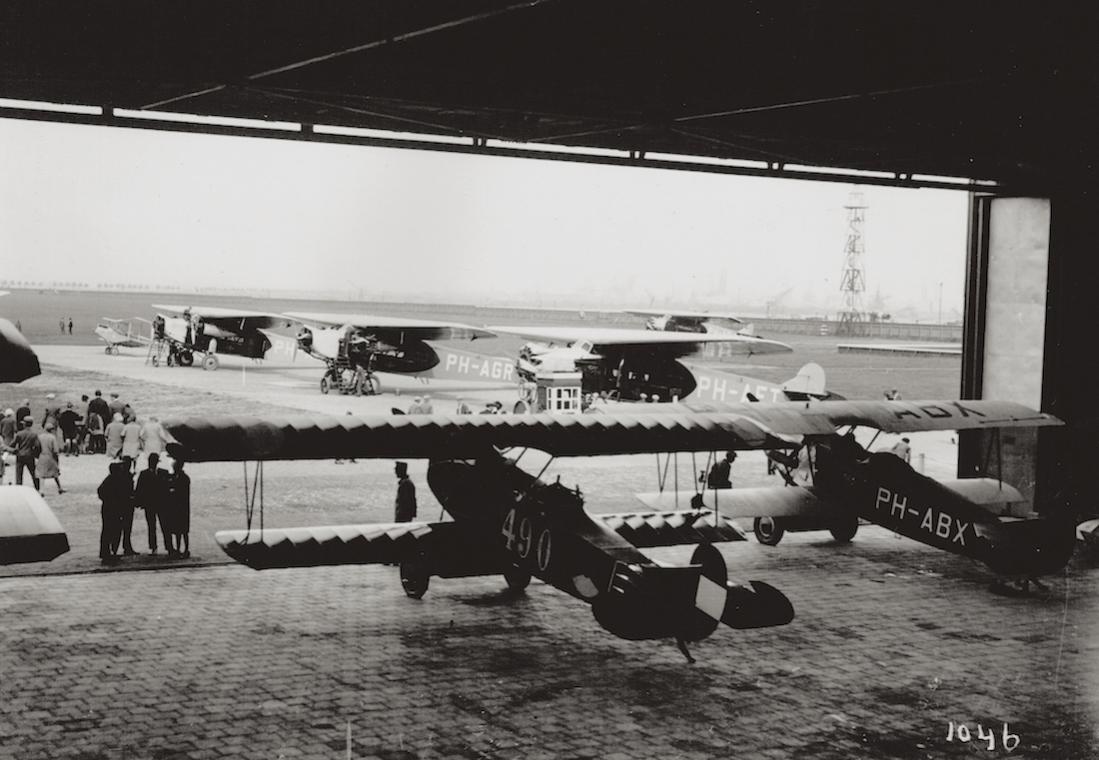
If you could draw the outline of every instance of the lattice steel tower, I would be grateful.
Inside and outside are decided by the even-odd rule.
[[[863,324],[866,320],[866,314],[863,309],[862,296],[866,288],[866,281],[863,257],[865,252],[864,229],[867,207],[862,190],[856,187],[851,192],[844,207],[847,211],[848,230],[845,247],[844,262],[840,285],[840,289],[843,294],[843,307],[838,316],[839,323],[837,333],[843,335],[860,335],[863,331]]]

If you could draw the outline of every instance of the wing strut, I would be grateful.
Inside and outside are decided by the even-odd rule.
[[[251,490],[251,498],[249,494],[248,461],[242,461],[244,478],[244,497],[246,520],[246,528],[248,535],[251,532],[255,510],[257,495],[259,502],[259,532],[262,537],[264,522],[263,460],[258,460],[255,465]]]

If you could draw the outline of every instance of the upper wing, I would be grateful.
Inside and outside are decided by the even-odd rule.
[[[590,343],[598,353],[607,353],[607,350],[637,348],[649,350],[660,348],[672,357],[696,355],[711,358],[737,354],[742,355],[787,352],[793,351],[792,347],[784,343],[740,334],[713,334],[621,328],[557,327],[488,326],[493,333],[513,335],[533,340],[564,343],[585,342]],[[707,349],[708,344],[721,344],[711,349]]]
[[[0,319],[0,382],[12,382],[17,383],[40,374],[41,370],[38,358],[25,338],[15,327],[12,323],[5,319]]]
[[[239,309],[233,309],[205,306],[194,306],[190,307],[175,305],[153,304],[154,309],[179,314],[189,311],[191,315],[199,317],[206,322],[235,329],[269,329],[277,327],[289,327],[295,322],[288,315]]]
[[[747,540],[745,534],[727,519],[725,515],[716,516],[710,511],[679,511],[665,509],[658,511],[635,513],[605,514],[588,514],[592,519],[602,522],[636,547],[645,548],[691,544]]]
[[[530,447],[558,456],[578,456],[685,451],[789,448],[794,444],[777,436],[833,434],[847,424],[875,427],[888,432],[1059,425],[1059,419],[1011,402],[985,401],[945,402],[865,401],[822,401],[730,404],[727,411],[704,413],[676,412],[663,414],[531,415],[292,416],[265,420],[253,417],[191,418],[166,421],[166,426],[178,442],[172,454],[188,461],[232,461],[274,459],[325,459],[348,456],[386,458],[470,458],[491,448]]]
[[[287,316],[306,324],[339,327],[349,325],[361,330],[391,333],[401,333],[410,338],[425,340],[474,339],[494,336],[492,332],[460,323],[359,314],[286,312]]]

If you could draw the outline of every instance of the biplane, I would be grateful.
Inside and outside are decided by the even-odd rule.
[[[724,513],[706,508],[662,509],[623,514],[588,514],[581,491],[541,480],[518,466],[527,448],[542,451],[553,457],[752,449],[771,450],[793,448],[792,437],[842,442],[841,427],[856,423],[908,430],[1058,424],[1055,419],[1014,404],[984,401],[886,406],[881,402],[749,403],[720,413],[585,415],[302,417],[268,420],[249,418],[183,419],[165,423],[176,441],[168,451],[186,461],[257,461],[257,474],[266,460],[350,457],[429,459],[428,485],[452,521],[396,523],[219,531],[214,538],[233,559],[254,569],[349,564],[398,564],[405,594],[418,599],[427,591],[430,578],[501,574],[511,588],[524,588],[533,576],[590,605],[597,622],[610,633],[630,640],[673,639],[690,660],[687,644],[710,636],[720,623],[736,629],[783,625],[793,620],[793,606],[781,591],[762,581],[731,582],[716,542],[746,539]],[[652,561],[641,549],[681,544],[698,544],[687,566],[669,566]],[[936,526],[948,519],[952,539],[965,515],[955,500],[933,505]],[[988,549],[1013,553],[1026,547],[1034,534],[1011,532],[1009,543]]]
[[[831,409],[840,403],[861,411],[839,417],[849,429],[842,436],[832,432],[804,435],[794,448],[768,450],[769,467],[780,473],[787,486],[697,490],[685,493],[672,490],[636,494],[648,508],[657,509],[688,500],[703,508],[717,508],[727,518],[752,518],[754,535],[761,544],[777,546],[787,531],[827,530],[839,544],[853,540],[861,519],[876,524],[908,538],[982,562],[997,574],[996,589],[1016,584],[1024,591],[1040,576],[1062,570],[1074,549],[1074,527],[1060,505],[1048,505],[1048,515],[1035,514],[1017,489],[997,479],[984,477],[936,480],[916,472],[908,462],[890,451],[872,452],[855,440],[854,429],[864,427],[891,434],[933,429],[990,429],[1060,425],[1056,418],[1000,402],[964,401],[944,402],[828,402],[812,403],[811,409]],[[925,424],[930,417],[937,421],[933,427]]]
[[[488,326],[492,332],[525,338],[529,341],[521,348],[517,362],[518,378],[532,383],[540,372],[581,372],[581,389],[586,393],[606,394],[618,399],[634,401],[657,396],[662,400],[685,399],[700,388],[699,367],[691,366],[691,360],[721,361],[736,356],[789,352],[794,349],[784,343],[735,333],[707,334],[623,328]],[[733,375],[719,379],[722,387],[733,387]],[[709,370],[711,378],[726,374],[716,370]]]
[[[105,343],[104,352],[109,355],[118,355],[120,348],[136,348],[148,346],[152,341],[151,322],[140,318],[128,319],[119,319],[102,317],[93,332]],[[145,330],[135,326],[134,322],[148,326]]]
[[[277,328],[291,328],[295,322],[281,314],[218,307],[163,305],[153,304],[154,308],[160,310],[152,322],[152,338],[157,347],[152,362],[157,365],[165,358],[168,365],[192,366],[196,354],[201,355],[200,363],[204,370],[216,370],[219,365],[217,354],[234,355],[259,360],[265,357],[274,342],[282,338],[272,331]],[[161,357],[160,344],[166,348],[166,357]]]
[[[286,316],[301,323],[297,339],[299,349],[324,362],[327,368],[320,382],[321,393],[337,391],[372,394],[380,392],[380,381],[374,376],[377,372],[410,375],[424,380],[441,379],[508,384],[514,380],[514,364],[503,357],[491,357],[440,345],[437,341],[470,340],[493,336],[489,331],[459,323],[377,315],[287,312]]]

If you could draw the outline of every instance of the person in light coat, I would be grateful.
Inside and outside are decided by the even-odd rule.
[[[125,427],[121,412],[114,414],[111,422],[107,424],[105,431],[106,443],[106,453],[109,459],[118,459],[121,454],[123,446],[123,431]]]
[[[55,481],[59,495],[65,492],[60,483],[59,453],[60,449],[55,433],[56,425],[51,418],[45,423],[45,428],[39,435],[40,451],[35,464],[35,473],[40,483],[46,479],[51,478]]]

